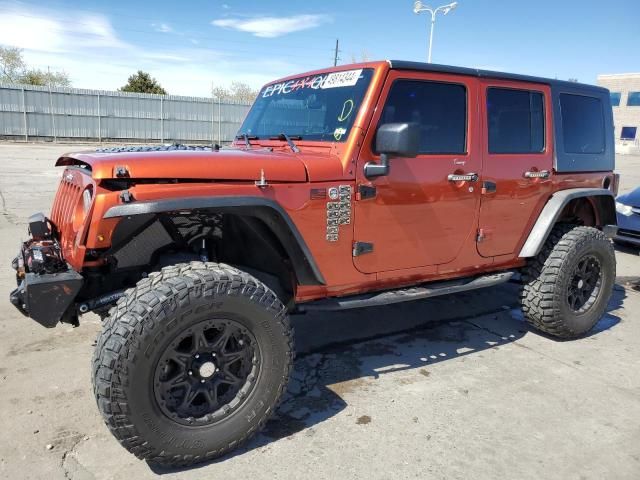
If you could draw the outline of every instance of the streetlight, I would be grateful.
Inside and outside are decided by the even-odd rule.
[[[413,10],[415,14],[419,14],[423,12],[429,12],[431,15],[431,22],[429,43],[428,56],[428,62],[431,63],[432,54],[433,34],[434,27],[437,13],[441,12],[446,16],[449,12],[457,7],[457,2],[453,2],[449,4],[438,7],[434,9],[427,5],[424,5],[420,0],[416,0],[414,4],[414,8]]]

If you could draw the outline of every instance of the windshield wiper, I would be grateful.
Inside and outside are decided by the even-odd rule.
[[[285,133],[280,133],[279,135],[272,137],[270,137],[270,139],[275,140],[286,140],[289,146],[294,153],[299,153],[300,149],[296,146],[292,139],[301,140],[303,136],[296,135],[298,136],[289,136]]]
[[[250,136],[246,133],[240,133],[234,138],[239,139],[244,139],[246,148],[249,149],[251,148],[250,140],[258,140],[258,136]]]

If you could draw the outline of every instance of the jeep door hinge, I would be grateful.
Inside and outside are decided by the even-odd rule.
[[[373,243],[363,242],[354,242],[353,246],[353,250],[352,253],[353,257],[360,256],[360,255],[373,252]]]
[[[375,198],[377,193],[376,187],[374,186],[363,184],[358,185],[358,191],[356,197],[357,200],[363,200]]]

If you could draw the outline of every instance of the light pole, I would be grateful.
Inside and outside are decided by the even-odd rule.
[[[413,10],[415,14],[419,14],[423,12],[428,12],[431,16],[430,35],[429,39],[428,58],[428,62],[431,63],[432,55],[433,34],[436,17],[437,13],[441,12],[446,16],[449,12],[457,7],[457,2],[453,2],[449,4],[438,7],[434,9],[427,5],[424,5],[420,0],[416,0],[414,4],[414,8]]]

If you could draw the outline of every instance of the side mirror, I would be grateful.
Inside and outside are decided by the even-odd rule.
[[[371,162],[366,163],[364,167],[365,176],[369,178],[388,175],[390,167],[389,161],[392,156],[403,157],[414,157],[418,154],[420,146],[420,126],[416,123],[388,123],[379,127],[376,136],[376,149],[380,154],[380,163],[378,164]]]

